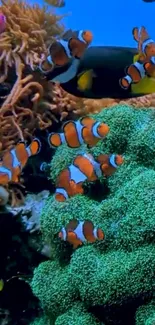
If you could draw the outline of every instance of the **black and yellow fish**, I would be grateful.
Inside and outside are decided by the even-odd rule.
[[[133,63],[138,54],[137,48],[132,48],[108,46],[93,46],[86,49],[83,56],[79,59],[73,58],[67,64],[67,65],[56,67],[52,70],[46,73],[47,80],[60,83],[62,88],[69,93],[79,97],[98,99],[103,98],[119,98],[123,99],[142,96],[143,95],[155,92],[155,80],[146,76],[138,83],[131,85],[127,90],[122,88],[119,81],[124,77],[125,69]]]
[[[111,46],[93,46],[89,47],[93,37],[92,32],[82,30],[76,31],[68,30],[64,35],[60,41],[56,41],[52,43],[49,49],[49,55],[40,63],[40,70],[49,81],[60,84],[65,91],[78,97],[97,99],[106,98],[114,98],[123,99],[142,96],[143,95],[155,92],[155,84],[154,73],[151,72],[155,70],[154,55],[154,43],[144,27],[142,29],[134,28],[134,39],[138,44],[138,49],[134,48]],[[144,62],[141,58],[142,54],[146,57]],[[144,39],[140,39],[142,35]],[[147,62],[147,66],[143,64]],[[149,73],[146,72],[148,68]]]

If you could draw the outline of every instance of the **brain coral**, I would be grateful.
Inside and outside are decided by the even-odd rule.
[[[102,177],[99,182],[106,184],[109,190],[104,197],[97,200],[91,191],[91,195],[78,195],[69,199],[63,203],[56,202],[53,196],[48,199],[44,208],[41,218],[41,228],[44,239],[51,245],[52,259],[42,263],[35,269],[31,285],[34,293],[39,299],[46,316],[52,325],[70,324],[75,325],[99,324],[110,325],[153,325],[155,310],[152,300],[155,287],[155,188],[155,149],[154,138],[155,122],[153,109],[135,109],[129,106],[118,106],[103,110],[94,116],[97,120],[105,121],[110,127],[110,133],[104,141],[100,141],[97,146],[89,150],[84,146],[75,150],[71,150],[65,145],[57,149],[51,164],[51,178],[53,182],[61,170],[69,164],[77,153],[86,151],[91,152],[95,156],[101,153],[115,153],[122,154],[125,159],[124,163],[107,181]],[[81,220],[89,219],[104,230],[106,240],[92,244],[86,244],[74,251],[68,243],[59,241],[57,234],[61,227],[74,217]]]

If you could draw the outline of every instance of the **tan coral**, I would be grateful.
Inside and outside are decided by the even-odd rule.
[[[1,153],[9,149],[19,140],[32,138],[34,132],[37,127],[44,128],[52,124],[52,119],[53,115],[46,114],[44,108],[41,112],[38,104],[44,96],[46,85],[44,88],[45,81],[35,71],[36,67],[42,59],[42,56],[47,54],[49,44],[54,40],[56,36],[60,36],[64,30],[63,24],[58,23],[63,16],[58,16],[52,12],[48,11],[46,7],[41,8],[37,5],[31,6],[25,2],[23,2],[16,0],[2,0],[2,5],[0,6],[0,10],[6,17],[7,24],[5,32],[0,35],[0,73],[1,71],[0,83],[4,83],[5,79],[7,81],[8,76],[16,74],[16,79],[8,96],[0,97],[2,101],[0,112],[0,149]],[[48,88],[48,92],[53,90],[51,84]],[[55,5],[59,4],[59,0],[55,1]]]
[[[133,98],[125,100],[117,99],[106,98],[100,99],[95,99],[79,98],[65,92],[61,87],[55,86],[54,94],[55,94],[54,100],[55,104],[54,106],[53,104],[53,111],[57,109],[61,112],[62,119],[67,116],[68,112],[73,111],[74,115],[80,116],[91,113],[97,113],[104,108],[109,107],[111,107],[118,104],[119,103],[120,105],[124,105],[124,103],[128,104],[136,108],[140,107],[155,108],[155,93],[153,94],[146,95],[141,97]]]

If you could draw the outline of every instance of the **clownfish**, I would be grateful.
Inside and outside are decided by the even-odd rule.
[[[28,158],[39,153],[41,148],[41,144],[39,140],[40,139],[35,138],[30,144],[31,145],[27,146],[26,147],[25,142],[19,142],[15,147],[15,148],[5,153],[4,154],[0,163],[0,184],[2,185],[6,185],[10,182],[17,182],[19,181],[19,177],[23,168],[24,168],[28,160]]]
[[[78,155],[74,160],[72,164],[67,168],[61,171],[58,177],[56,182],[56,186],[55,199],[60,202],[62,202],[69,198],[78,194],[84,194],[83,186],[83,182],[88,181],[95,181],[103,175],[106,176],[110,176],[116,171],[117,167],[123,163],[123,157],[119,155],[111,154],[113,155],[103,155],[105,154],[99,155],[95,160],[92,155],[88,154],[84,154],[82,155]]]
[[[140,80],[144,78],[146,74],[146,70],[144,64],[142,62],[138,61],[132,64],[127,68],[126,69],[126,76],[120,79],[119,82],[122,88],[124,89],[128,89],[130,87],[131,83],[135,83],[135,84],[140,82]]]
[[[68,121],[62,125],[62,133],[50,133],[48,137],[48,142],[50,146],[55,148],[59,146],[64,143],[65,143],[71,148],[75,148],[79,147],[84,143],[88,145],[90,147],[95,146],[99,140],[103,138],[108,134],[109,130],[109,128],[107,124],[100,122],[98,122],[93,119],[89,117],[85,117],[77,121]]]
[[[56,41],[51,44],[48,50],[49,54],[46,59],[41,62],[39,66],[40,71],[46,74],[50,69],[51,82],[63,83],[66,82],[75,77],[79,63],[79,59],[81,58],[84,53],[85,49],[88,47],[91,42],[93,37],[91,32],[82,30],[78,31],[73,31],[69,30],[62,36],[62,40]]]
[[[89,220],[81,221],[75,220],[77,219],[72,219],[67,225],[67,226],[62,228],[58,235],[58,236],[61,240],[68,241],[73,247],[75,249],[79,246],[80,246],[85,242],[93,243],[97,240],[103,240],[105,236],[103,231],[99,228],[94,226],[93,222]]]
[[[82,56],[78,58],[72,56],[69,62],[61,67],[57,66],[53,69],[46,70],[44,75],[47,80],[53,82],[58,82],[65,91],[77,97],[97,99],[105,98],[124,99],[135,97],[138,97],[155,92],[155,80],[150,80],[149,76],[140,58],[137,63],[134,58],[140,54],[141,58],[146,55],[143,53],[139,53],[139,45],[138,49],[134,48],[111,46],[89,46],[85,48]],[[143,50],[148,56],[154,54],[154,44],[148,44],[146,38],[146,30],[142,30],[143,44]],[[124,75],[127,68],[127,79]],[[140,84],[139,83],[145,78],[145,81]],[[66,42],[70,40],[70,38],[66,38]],[[152,51],[150,47],[150,46],[152,46]],[[136,36],[134,36],[135,40]]]
[[[151,39],[145,27],[143,25],[141,28],[135,27],[132,32],[134,38],[138,43],[138,51],[145,56],[143,57],[149,59],[154,56],[155,56],[155,44],[154,40]]]
[[[126,76],[125,76],[119,80],[120,85],[123,89],[127,89],[132,85],[130,84],[134,84],[134,87],[132,87],[133,92],[135,89],[140,90],[142,90],[145,88],[146,93],[148,93],[155,92],[155,81],[149,80],[148,76],[149,77],[154,77],[155,75],[155,42],[151,39],[150,39],[149,35],[146,30],[145,27],[141,27],[139,30],[136,26],[132,31],[134,39],[138,42],[138,49],[139,55],[135,56],[137,59],[136,61],[134,57],[135,62],[128,67],[126,69]],[[135,88],[135,84],[139,84],[137,88],[136,88]],[[144,79],[146,79],[142,82],[140,82]]]

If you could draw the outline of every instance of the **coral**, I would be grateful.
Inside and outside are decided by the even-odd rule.
[[[155,323],[155,303],[153,299],[149,304],[141,306],[142,307],[139,307],[136,313],[136,325],[154,325]]]
[[[27,194],[23,203],[18,207],[9,207],[8,205],[8,208],[15,216],[19,214],[21,215],[21,218],[26,230],[32,233],[38,230],[40,230],[40,218],[41,212],[45,203],[45,201],[49,195],[49,191],[44,190],[44,191],[41,192],[37,194]]]
[[[153,306],[150,312],[145,312],[145,305],[152,297],[155,286],[155,250],[154,246],[155,230],[155,222],[154,218],[155,210],[155,173],[153,152],[154,146],[151,136],[155,126],[153,111],[142,108],[136,109],[124,104],[105,109],[92,117],[105,122],[111,127],[107,138],[101,141],[92,149],[88,149],[84,146],[75,150],[71,149],[64,145],[57,149],[51,163],[51,177],[54,182],[59,172],[69,164],[78,151],[87,151],[97,155],[101,153],[122,153],[126,162],[107,180],[100,178],[102,185],[107,184],[109,191],[100,201],[95,199],[92,191],[91,196],[83,195],[78,195],[69,199],[65,202],[57,202],[51,195],[47,200],[41,215],[41,229],[44,240],[50,245],[52,250],[51,261],[42,263],[35,270],[31,285],[34,293],[40,300],[42,308],[49,319],[54,319],[56,324],[72,321],[72,312],[77,325],[79,320],[77,304],[85,309],[81,322],[86,325],[88,315],[95,314],[100,324],[113,325],[124,324],[123,312],[120,312],[119,321],[115,316],[118,303],[123,309],[126,304],[130,310],[130,300],[135,302],[130,320],[127,324],[134,325],[136,316],[136,325],[147,324],[152,325],[153,315]],[[58,239],[58,231],[73,218],[81,220],[90,219],[94,224],[99,226],[105,232],[105,240],[90,244],[86,243],[75,251],[68,243]],[[104,311],[99,313],[94,311],[99,307]],[[91,322],[97,322],[93,318]]]
[[[142,125],[147,127],[149,120],[151,124],[153,119],[152,111],[146,111],[144,108],[143,111],[136,110],[126,105],[117,105],[110,109],[105,109],[98,113],[90,116],[98,121],[102,120],[106,122],[110,128],[110,132],[103,141],[99,141],[97,145],[90,150],[86,149],[86,145],[83,145],[79,148],[73,150],[65,145],[60,146],[57,150],[51,162],[51,179],[55,180],[60,171],[65,168],[70,164],[77,154],[87,151],[91,153],[95,156],[99,155],[101,153],[113,153],[124,154],[128,148],[131,135],[138,136],[134,133],[134,129],[136,133],[137,127],[137,123],[139,123],[139,127]],[[132,153],[132,147],[131,150]]]
[[[37,318],[31,323],[29,324],[32,325],[46,325],[44,324],[49,325],[53,325],[53,323],[45,316],[41,316],[43,317]]]
[[[100,112],[103,108],[111,107],[117,105],[117,104],[122,105],[131,105],[132,107],[139,108],[144,108],[142,107],[149,108],[154,108],[155,106],[155,93],[136,98],[126,99],[128,100],[113,99],[111,98],[95,99],[79,98],[66,92],[60,87],[59,87],[63,98],[63,102],[68,104],[67,105],[68,109],[73,108],[73,112],[77,115],[79,116],[86,115],[92,113],[96,113]]]
[[[36,268],[34,272],[34,276],[32,282],[33,292],[40,298],[42,308],[49,314],[49,313],[53,315],[53,318],[65,312],[72,307],[72,303],[77,297],[78,293],[74,284],[71,276],[66,268],[60,268],[58,262],[52,261],[47,261],[42,263]],[[49,285],[50,282],[50,287]]]
[[[94,315],[89,314],[82,304],[83,303],[77,303],[73,304],[72,308],[62,315],[57,318],[55,324],[56,325],[67,325],[71,323],[73,325],[97,325],[98,323],[94,317],[92,316]]]
[[[64,28],[59,22],[62,17],[48,11],[46,7],[41,8],[37,5],[31,6],[29,4],[15,0],[4,0],[0,7],[0,11],[5,15],[7,23],[5,32],[1,34],[0,45],[0,67],[1,75],[0,82],[2,86],[4,84],[9,85],[9,94],[0,98],[1,103],[0,116],[0,145],[1,151],[11,148],[18,140],[31,139],[34,132],[37,127],[41,129],[45,128],[52,124],[53,113],[50,109],[50,104],[52,96],[52,84],[48,84],[38,73],[36,69],[43,55],[47,54],[48,47],[52,40],[63,32]],[[46,100],[46,105],[41,105],[41,100]],[[48,102],[49,104],[47,109]]]

